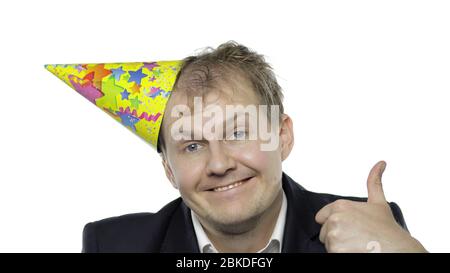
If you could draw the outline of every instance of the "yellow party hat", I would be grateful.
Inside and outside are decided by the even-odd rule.
[[[165,108],[172,91],[178,73],[181,67],[182,61],[160,61],[154,62],[114,63],[90,64],[68,64],[44,65],[47,69],[91,102],[150,144],[153,148],[157,149],[158,137]]]

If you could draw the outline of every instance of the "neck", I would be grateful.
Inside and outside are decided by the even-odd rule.
[[[250,226],[249,230],[238,234],[232,234],[224,232],[214,228],[210,225],[202,223],[202,225],[208,237],[219,252],[229,252],[227,253],[238,252],[254,253],[264,248],[270,239],[274,229],[281,209],[283,197],[282,189],[280,190],[272,205],[258,217],[253,222]]]

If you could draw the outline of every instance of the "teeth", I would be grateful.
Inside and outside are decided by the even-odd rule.
[[[213,191],[218,192],[219,192],[231,189],[240,185],[244,183],[242,182],[237,182],[235,183],[227,186],[215,188],[214,187]]]

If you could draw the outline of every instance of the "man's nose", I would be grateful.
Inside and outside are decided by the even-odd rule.
[[[209,144],[209,157],[207,167],[207,175],[224,175],[228,170],[236,167],[235,161],[221,141],[211,141]]]

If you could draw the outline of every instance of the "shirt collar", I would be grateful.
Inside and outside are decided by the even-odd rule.
[[[282,244],[286,220],[287,206],[287,199],[283,189],[282,192],[283,196],[281,209],[278,216],[276,224],[273,231],[270,239],[266,246],[258,252],[276,253],[280,253],[282,248]],[[211,252],[216,253],[218,252],[209,239],[204,230],[198,219],[197,215],[191,210],[191,216],[200,252],[205,253]]]

